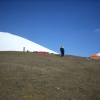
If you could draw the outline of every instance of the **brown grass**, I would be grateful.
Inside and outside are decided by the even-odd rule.
[[[60,57],[60,55],[55,55],[51,54],[45,55],[41,54],[37,54],[30,52],[0,52],[0,100],[100,100],[100,60],[90,60],[86,58],[78,57],[67,55],[63,57]]]

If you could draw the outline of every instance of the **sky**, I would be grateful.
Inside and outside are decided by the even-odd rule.
[[[0,0],[0,32],[8,32],[12,34],[20,36],[39,44],[43,46],[56,52],[60,53],[60,47],[64,45],[65,50],[65,54],[72,55],[87,57],[91,55],[91,54],[95,54],[100,53],[100,0]]]

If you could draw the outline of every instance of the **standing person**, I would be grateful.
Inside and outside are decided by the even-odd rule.
[[[64,50],[65,52],[63,45],[60,49],[61,55],[62,58],[64,55]]]

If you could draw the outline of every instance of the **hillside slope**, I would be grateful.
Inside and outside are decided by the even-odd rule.
[[[60,57],[60,55],[56,55],[50,54],[46,55],[40,54],[36,54],[32,52],[0,52],[0,100],[100,100],[100,60],[91,60],[84,58],[67,55],[63,57]]]

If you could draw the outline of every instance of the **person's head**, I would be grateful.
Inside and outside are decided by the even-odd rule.
[[[62,45],[61,48],[64,48]]]

